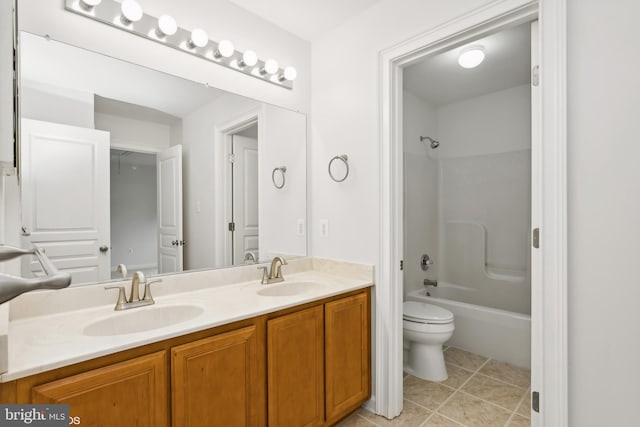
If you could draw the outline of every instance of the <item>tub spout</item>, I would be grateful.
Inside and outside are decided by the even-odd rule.
[[[429,286],[437,287],[438,286],[438,282],[437,280],[425,279],[424,278],[423,285],[428,287]]]

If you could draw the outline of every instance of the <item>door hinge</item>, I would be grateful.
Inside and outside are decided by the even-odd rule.
[[[228,230],[233,232],[234,230],[235,232],[235,224],[234,222],[230,222],[229,224],[228,222]]]
[[[535,228],[533,231],[532,236],[532,246],[535,248],[539,248],[539,228]]]
[[[400,260],[400,270],[402,271],[404,268],[404,261],[402,260]]]
[[[537,391],[533,391],[532,394],[531,400],[531,404],[532,410],[539,413],[539,392]]]
[[[538,86],[539,84],[539,65],[535,65],[532,69],[531,81],[533,86]]]
[[[228,159],[229,163],[234,164],[235,162],[235,154],[229,154]]]

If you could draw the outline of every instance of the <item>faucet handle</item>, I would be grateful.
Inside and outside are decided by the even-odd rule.
[[[122,309],[123,306],[128,302],[125,295],[125,290],[124,286],[117,286],[113,285],[111,286],[105,286],[104,289],[107,290],[116,289],[119,291],[118,296],[117,302],[116,303],[115,310]]]
[[[145,287],[143,297],[143,299],[141,300],[145,301],[149,300],[153,302],[154,302],[153,298],[151,294],[150,285],[156,283],[162,282],[164,280],[160,279],[155,279],[157,280],[148,281],[145,283]]]

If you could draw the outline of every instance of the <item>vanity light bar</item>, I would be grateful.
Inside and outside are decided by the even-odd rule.
[[[128,0],[129,5],[125,11],[122,3],[112,0],[65,0],[65,9],[83,16],[176,49],[281,87],[292,89],[294,80],[297,74],[294,67],[280,68],[277,62],[271,58],[264,61],[260,60],[253,51],[240,52],[235,50],[232,43],[227,40],[223,40],[218,43],[209,39],[207,33],[200,29],[186,30],[176,25],[175,20],[167,15],[157,18],[134,9],[137,4],[136,0]]]

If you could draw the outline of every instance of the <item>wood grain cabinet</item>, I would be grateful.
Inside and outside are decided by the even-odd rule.
[[[64,403],[70,405],[70,416],[80,417],[81,424],[90,426],[191,427],[223,426],[228,427],[297,427],[332,426],[370,398],[370,289],[364,289],[264,315],[150,344],[0,384],[0,399],[5,403]]]
[[[82,425],[93,426],[118,426],[163,427],[168,425],[167,367],[165,351],[151,354],[40,385],[32,388],[32,404],[53,404],[64,403],[70,405],[70,416],[79,417]]]
[[[367,294],[362,293],[357,295],[334,301],[325,304],[325,356],[326,418],[327,424],[331,425],[357,408],[370,397],[370,312]]]
[[[268,412],[269,426],[331,426],[362,405],[370,396],[370,317],[369,290],[357,294],[269,320],[267,324],[268,402]]]
[[[324,339],[323,306],[321,305],[269,320],[267,324],[268,405],[269,426],[324,426]]]
[[[256,326],[251,326],[171,348],[172,419],[174,427],[241,426],[265,426],[264,407],[265,402],[264,375],[260,369],[261,357],[256,337]]]

